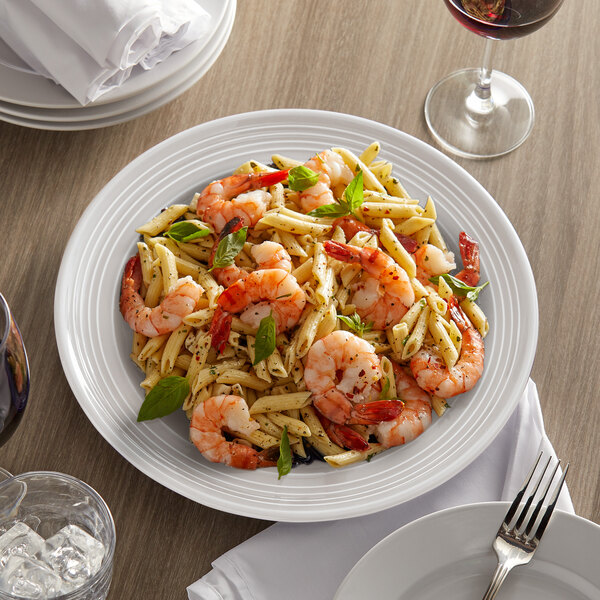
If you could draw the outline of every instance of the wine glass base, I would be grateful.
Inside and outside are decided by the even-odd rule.
[[[426,122],[433,137],[447,151],[462,157],[480,159],[497,157],[512,151],[523,143],[532,130],[535,116],[533,103],[527,91],[517,80],[501,72],[492,71],[490,88],[492,99],[492,110],[479,112],[467,106],[479,80],[480,69],[463,69],[447,76],[431,88],[425,100],[424,110]]]

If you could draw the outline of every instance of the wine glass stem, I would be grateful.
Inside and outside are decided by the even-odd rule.
[[[492,73],[491,63],[494,48],[492,39],[486,38],[482,63],[480,70],[479,79],[476,86],[466,100],[467,112],[467,116],[474,124],[482,122],[490,115],[494,108],[494,104],[490,85]]]

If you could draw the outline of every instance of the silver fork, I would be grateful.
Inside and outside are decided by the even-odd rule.
[[[561,477],[551,494],[550,489],[560,463],[560,459],[556,464],[535,507],[527,519],[528,513],[533,503],[551,461],[550,456],[540,475],[533,481],[533,476],[542,457],[541,452],[510,507],[492,544],[498,558],[498,564],[483,600],[493,600],[509,572],[516,566],[529,563],[537,548],[555,507],[570,464],[567,464]],[[517,517],[513,527],[511,524],[531,483],[533,489]],[[545,511],[538,522],[538,518],[547,497],[549,498]],[[534,534],[531,533],[537,521],[537,527]]]

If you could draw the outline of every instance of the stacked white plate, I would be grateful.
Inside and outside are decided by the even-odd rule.
[[[198,41],[175,53],[151,70],[135,74],[120,87],[104,95],[98,100],[83,107],[65,90],[48,79],[33,72],[0,40],[0,120],[32,128],[52,130],[78,130],[100,128],[124,122],[145,114],[167,103],[187,90],[205,74],[217,59],[228,40],[235,19],[236,0],[197,0],[211,16],[211,29],[205,39]]]

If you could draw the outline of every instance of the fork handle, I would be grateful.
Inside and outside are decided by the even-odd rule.
[[[506,563],[498,563],[488,588],[482,600],[492,600],[495,598],[498,591],[512,567],[507,565]]]

